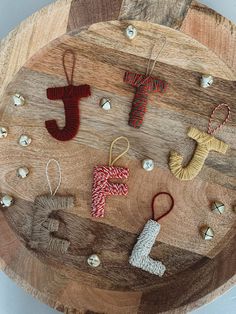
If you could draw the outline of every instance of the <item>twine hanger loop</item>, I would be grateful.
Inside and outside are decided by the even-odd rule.
[[[126,137],[122,136],[117,138],[111,143],[110,149],[109,160],[109,166],[113,166],[119,159],[127,153],[130,147],[130,145],[129,141]],[[112,153],[114,145],[117,142],[121,140],[125,140],[127,143],[127,148],[118,156],[112,161]]]
[[[61,169],[60,165],[58,161],[54,159],[50,159],[47,164],[46,167],[46,175],[47,181],[51,195],[54,196],[55,196],[57,192],[60,187],[62,179],[61,170]],[[53,193],[52,188],[48,172],[48,169],[50,165],[52,162],[56,163],[58,169],[59,175],[58,185],[57,186],[54,192]]]

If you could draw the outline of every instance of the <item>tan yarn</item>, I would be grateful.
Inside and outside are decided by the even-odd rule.
[[[194,155],[188,165],[185,167],[182,166],[183,158],[181,155],[176,152],[171,152],[169,160],[169,166],[171,171],[178,179],[183,180],[191,180],[195,178],[199,173],[204,165],[204,163],[210,151],[215,151],[220,153],[225,154],[229,146],[222,141],[217,139],[213,136],[207,133],[200,131],[194,127],[190,127],[188,134],[189,137],[197,141],[197,146]]]
[[[33,216],[31,238],[29,245],[32,249],[40,249],[57,252],[58,253],[65,254],[70,246],[70,242],[64,239],[60,239],[54,236],[52,233],[58,231],[60,223],[59,221],[49,217],[54,211],[61,210],[65,210],[74,207],[74,196],[59,196],[43,195],[36,197],[33,208]]]

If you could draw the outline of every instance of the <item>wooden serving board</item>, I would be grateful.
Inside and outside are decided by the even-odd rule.
[[[0,212],[0,263],[3,270],[26,290],[52,307],[66,313],[146,313],[185,313],[218,296],[234,284],[236,279],[235,214],[232,209],[236,202],[236,137],[236,82],[236,26],[209,8],[191,0],[60,0],[31,16],[0,43],[0,125],[9,128],[8,138],[0,140],[0,192],[14,195],[15,205]],[[36,196],[49,193],[45,176],[45,166],[50,157],[59,160],[62,170],[61,195],[72,194],[76,195],[76,206],[68,211],[58,211],[56,217],[63,221],[57,235],[68,238],[71,244],[67,255],[61,255],[40,251],[34,252],[27,247],[31,232],[25,227],[32,223],[32,205]],[[232,114],[230,121],[217,136],[229,144],[231,148],[225,156],[212,152],[199,176],[191,182],[180,182],[169,172],[167,160],[170,150],[180,151],[187,161],[193,153],[195,143],[187,137],[187,128],[192,125],[206,131],[209,116],[215,106],[223,102],[231,106]],[[74,80],[76,84],[90,83],[93,95],[80,101],[81,125],[79,133],[73,141],[63,143],[52,139],[44,126],[45,119],[56,119],[62,127],[64,123],[63,103],[59,101],[49,101],[46,97],[46,88],[66,85],[61,59],[62,54],[68,47],[77,52],[77,63]],[[108,163],[108,153],[111,140],[121,135],[128,137],[131,144],[129,154],[117,163],[121,166],[127,166],[130,170],[128,197],[112,197],[107,199],[105,218],[98,220],[90,217],[92,172],[95,165]],[[152,257],[162,261],[168,268],[162,279],[131,267],[127,261],[138,235],[151,214],[150,206],[153,195],[160,191],[168,191],[175,197],[175,209],[162,223],[162,228],[152,252]],[[127,122],[134,91],[132,87],[122,82],[125,70],[144,73],[154,42],[161,42],[161,35],[167,36],[167,43],[159,58],[153,74],[170,83],[167,92],[162,95],[150,95],[148,109],[143,126],[138,130],[129,127]],[[208,223],[215,231],[214,241],[203,241],[199,233],[199,227]],[[205,91],[198,85],[202,72],[214,75],[214,85]],[[214,200],[222,200],[227,207],[224,215],[212,214],[209,204]],[[101,258],[103,266],[92,270],[87,264],[87,256],[96,252]],[[124,35],[124,30],[131,22],[138,30],[138,37],[133,41],[128,41]],[[150,156],[157,165],[153,172],[147,173],[141,168],[141,160]],[[17,91],[26,97],[26,105],[22,107],[13,107],[11,98]],[[23,148],[18,145],[18,137],[25,132],[34,139],[29,147]],[[24,180],[17,178],[16,169],[23,165],[30,167],[30,175]],[[105,112],[98,106],[102,97],[112,98],[112,110]]]

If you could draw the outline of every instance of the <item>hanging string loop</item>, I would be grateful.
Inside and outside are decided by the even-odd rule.
[[[76,64],[76,57],[74,51],[70,49],[68,49],[64,52],[63,56],[63,60],[62,61],[64,70],[68,84],[69,85],[73,85],[74,72]],[[71,75],[69,78],[69,76],[66,65],[66,60],[65,60],[67,55],[73,56],[72,57],[72,68]]]
[[[208,134],[212,135],[217,131],[221,129],[228,121],[230,117],[231,112],[231,108],[226,104],[223,103],[216,106],[211,115],[209,119],[208,128]],[[217,110],[221,110],[223,109],[227,109],[227,115],[224,121],[220,123],[221,124],[214,128],[213,129],[212,125],[214,118],[214,116]]]
[[[55,196],[57,192],[60,187],[62,179],[61,170],[61,169],[60,165],[58,161],[54,159],[50,159],[47,164],[46,167],[46,175],[47,181],[51,195],[54,196]],[[48,169],[50,165],[52,162],[56,163],[58,169],[59,175],[58,185],[57,186],[54,192],[53,193],[52,188],[49,176]]]
[[[110,149],[109,160],[109,166],[113,166],[119,159],[127,153],[130,147],[130,145],[129,141],[126,137],[122,136],[117,138],[111,143]],[[117,142],[121,140],[125,140],[127,143],[127,147],[123,153],[122,153],[118,156],[112,161],[112,153],[114,145]]]
[[[153,62],[152,68],[151,65],[152,57],[154,52],[157,45],[157,43],[154,44],[152,49],[151,54],[149,59],[147,68],[146,72],[146,76],[150,77],[151,76],[153,72],[159,57],[161,53],[165,47],[167,42],[167,37],[164,35],[163,35],[159,38],[162,39],[163,39],[163,43]]]
[[[152,219],[158,222],[158,221],[166,216],[171,212],[173,208],[175,203],[174,204],[174,200],[171,194],[167,192],[159,192],[161,193],[157,193],[153,198],[152,203],[152,209],[153,217]],[[170,197],[171,201],[171,205],[169,210],[165,213],[159,217],[157,218],[155,218],[155,209],[154,207],[156,198],[162,195],[166,195]]]

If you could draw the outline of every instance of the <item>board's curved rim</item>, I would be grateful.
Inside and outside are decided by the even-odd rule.
[[[30,293],[49,305],[55,308],[62,306],[59,302],[50,298],[46,295],[44,293],[40,292],[35,293],[35,288],[28,286],[23,277],[19,277],[14,271],[14,270],[10,268],[0,256],[1,263],[1,267],[2,267],[6,274],[19,284],[21,285],[23,289]],[[191,310],[201,305],[206,301],[209,302],[232,287],[236,281],[236,275],[223,285],[209,294],[200,299],[196,303],[196,301],[182,307],[183,311]],[[51,8],[56,4],[52,3],[47,6],[36,12],[31,16],[25,20],[15,29],[10,32],[0,43],[2,48],[4,49],[4,45],[11,39],[11,36],[16,34],[20,26],[23,27],[33,18]],[[59,0],[55,2],[58,4],[63,3],[64,4],[65,0]],[[13,74],[12,79],[19,72],[17,71]],[[66,0],[67,3],[71,4],[72,0]],[[0,64],[2,67],[2,69],[8,65]],[[3,84],[2,89],[4,90],[7,86]],[[169,311],[165,313],[167,313],[174,312]],[[199,2],[193,1],[197,4]],[[25,65],[23,64],[20,66],[22,67]],[[230,20],[224,18],[228,21]],[[66,34],[66,30],[64,34]],[[1,96],[1,89],[0,94]]]

